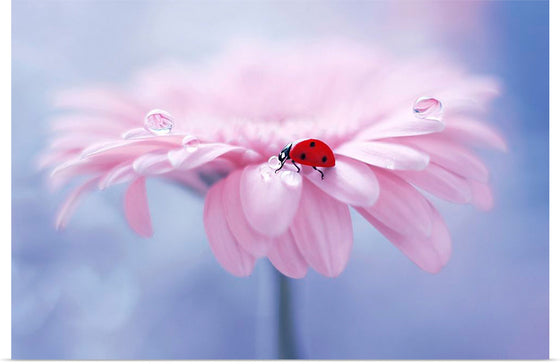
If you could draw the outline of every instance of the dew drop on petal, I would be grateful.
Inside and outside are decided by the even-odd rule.
[[[262,180],[266,182],[270,182],[272,180],[274,171],[273,173],[271,170],[271,169],[266,166],[262,165],[259,170]]]
[[[170,133],[174,125],[173,117],[167,112],[163,110],[158,109],[154,109],[149,112],[145,117],[144,121],[144,125],[145,129],[156,135],[166,135]]]
[[[199,147],[200,143],[199,139],[193,136],[188,135],[183,138],[182,144],[187,151],[192,152],[196,151]]]
[[[300,185],[301,183],[301,178],[296,172],[288,171],[283,171],[281,175],[281,179],[284,184],[289,187],[296,187]]]
[[[270,157],[268,161],[268,165],[271,169],[275,170],[279,168],[281,164],[281,163],[276,155]]]
[[[437,117],[441,115],[443,107],[441,101],[436,98],[430,97],[419,97],[415,102],[413,107],[413,111],[416,116],[423,119],[430,117]]]

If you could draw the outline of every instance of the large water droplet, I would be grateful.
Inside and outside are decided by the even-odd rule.
[[[262,181],[268,182],[272,180],[274,171],[273,173],[271,170],[271,169],[264,165],[262,165],[259,170],[261,178],[264,180]]]
[[[271,169],[275,170],[279,168],[281,165],[281,163],[279,159],[278,160],[278,156],[274,155],[275,156],[270,157],[268,161],[268,165]]]
[[[296,172],[288,171],[283,171],[281,174],[281,179],[283,183],[289,187],[296,187],[300,185],[301,183],[301,178]]]
[[[183,138],[182,143],[182,144],[187,151],[192,152],[196,151],[199,147],[200,143],[199,139],[193,136],[188,135]]]
[[[441,101],[436,98],[430,97],[419,97],[415,102],[413,107],[413,111],[416,116],[423,119],[430,117],[438,117],[441,115],[443,107]]]
[[[158,109],[154,109],[149,112],[145,117],[144,121],[144,125],[145,129],[156,135],[166,135],[170,133],[174,125],[173,117],[167,112],[163,110]]]

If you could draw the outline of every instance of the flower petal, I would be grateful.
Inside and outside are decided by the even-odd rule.
[[[158,136],[153,136],[144,138],[128,139],[127,140],[119,139],[114,141],[97,143],[83,150],[81,157],[85,159],[106,159],[117,158],[134,157],[143,154],[155,151],[159,149],[170,149],[176,147],[182,146],[183,135],[174,135]]]
[[[484,211],[487,211],[493,209],[494,201],[490,187],[486,184],[471,180],[468,181],[471,188],[472,195],[472,199],[471,203],[476,207]]]
[[[222,201],[223,203],[225,216],[232,234],[242,247],[246,251],[255,256],[262,256],[266,254],[272,242],[272,239],[257,232],[251,227],[242,209],[241,204],[240,189],[241,171],[237,170],[229,175],[224,182]]]
[[[348,206],[334,199],[310,183],[305,182],[299,208],[293,221],[291,229],[300,252],[309,264],[319,273],[329,277],[336,277],[344,270],[349,258],[353,241],[352,225]]]
[[[216,258],[223,268],[232,274],[240,277],[250,275],[254,267],[255,262],[255,258],[243,250],[232,234],[225,217],[222,200],[224,185],[223,180],[212,186],[207,195],[205,200],[204,213],[204,224],[206,233],[212,250]]]
[[[324,169],[324,179],[321,179],[320,173],[308,168],[305,169],[305,177],[326,193],[340,201],[347,204],[366,207],[374,204],[378,197],[379,193],[379,186],[375,174],[368,165],[350,158],[338,156],[334,167]]]
[[[365,142],[350,142],[336,148],[335,153],[359,160],[365,163],[392,170],[421,170],[425,168],[430,161],[430,157],[425,153],[404,145],[392,143],[382,142],[367,141]]]
[[[410,259],[422,269],[431,273],[438,273],[447,263],[451,255],[451,239],[445,223],[435,208],[430,205],[433,214],[432,231],[430,237],[414,236],[404,236],[393,230],[369,214],[364,214],[362,207],[356,210],[361,214],[378,230],[399,249]]]
[[[215,159],[227,153],[233,152],[237,152],[243,155],[247,150],[246,148],[222,143],[206,143],[198,146],[197,149],[192,151],[186,148],[177,149],[169,151],[168,157],[172,165],[179,168],[179,167],[183,170],[192,169],[198,167]]]
[[[153,232],[147,197],[145,181],[145,177],[140,177],[130,184],[125,194],[124,207],[126,219],[132,229],[138,234],[143,237],[152,237]]]
[[[280,272],[289,277],[298,279],[304,277],[307,273],[308,265],[298,249],[294,238],[291,232],[289,231],[282,235],[274,239],[274,242],[267,254],[268,257],[271,262]]]
[[[56,229],[60,230],[64,229],[68,221],[75,209],[79,200],[84,193],[94,188],[95,185],[97,184],[98,178],[92,178],[81,185],[71,192],[65,201],[61,206],[57,214],[55,225]]]
[[[149,153],[142,155],[135,159],[132,165],[135,172],[141,175],[154,175],[166,173],[172,170],[173,168],[168,158],[167,153],[157,153]]]
[[[434,163],[430,163],[423,171],[395,171],[394,173],[418,187],[432,194],[437,197],[456,203],[467,203],[471,201],[471,191],[468,182],[463,178]]]
[[[488,170],[482,161],[467,149],[457,144],[445,139],[432,136],[427,136],[421,139],[407,139],[413,147],[417,147],[430,155],[430,161],[434,162],[456,174],[469,179],[473,179],[485,183],[488,179]]]
[[[132,181],[137,175],[134,171],[130,163],[124,163],[109,170],[100,180],[97,187],[101,190],[105,189],[115,184],[123,183]]]
[[[507,144],[500,134],[489,126],[478,121],[465,118],[461,118],[449,124],[444,132],[446,136],[470,145],[478,147],[494,148],[504,152],[507,151]]]
[[[279,174],[275,174],[273,170],[266,164],[248,166],[243,171],[240,184],[241,204],[246,217],[250,224],[257,232],[270,237],[278,236],[286,231],[290,225],[297,210],[301,196],[302,186],[302,178],[298,173],[290,171],[283,171]]]
[[[409,236],[414,236],[418,235],[427,237],[431,234],[432,224],[432,210],[426,198],[412,186],[400,178],[384,171],[380,171],[377,173],[380,189],[379,199],[373,206],[365,208],[363,212],[371,215],[388,227],[402,235]]]
[[[366,140],[374,140],[392,137],[411,136],[427,134],[443,131],[445,126],[440,120],[427,118],[423,119],[416,118],[412,116],[412,110],[408,110],[394,115],[374,123],[371,127],[367,128],[357,135],[357,139]]]

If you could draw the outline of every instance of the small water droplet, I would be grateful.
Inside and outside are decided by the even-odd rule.
[[[413,111],[416,116],[423,119],[430,117],[437,117],[441,115],[443,107],[441,101],[436,98],[430,97],[419,97],[415,102],[413,107]]]
[[[271,157],[270,157],[268,161],[268,165],[271,169],[275,170],[279,168],[281,164],[281,163],[278,158],[279,157],[275,155]]]
[[[289,187],[296,187],[300,185],[301,183],[301,178],[296,172],[288,171],[283,171],[281,174],[281,179],[283,183]]]
[[[192,152],[196,151],[199,147],[200,143],[199,139],[193,136],[188,135],[183,138],[182,143],[182,144],[187,151]]]
[[[163,110],[158,109],[154,109],[149,112],[145,117],[144,121],[144,125],[145,129],[156,135],[166,135],[170,133],[174,125],[173,117],[167,112]]]
[[[270,168],[266,167],[268,166],[262,165],[259,170],[261,177],[264,180],[262,181],[269,182],[273,177],[273,173]]]

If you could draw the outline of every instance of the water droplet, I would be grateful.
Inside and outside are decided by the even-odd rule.
[[[183,138],[182,144],[187,151],[192,152],[196,151],[199,147],[200,143],[199,139],[193,136],[188,135]]]
[[[413,111],[416,116],[423,119],[430,117],[437,117],[441,115],[443,108],[441,101],[436,98],[430,97],[419,97],[415,102],[413,107]]]
[[[301,183],[301,178],[296,172],[288,171],[283,171],[281,174],[281,179],[283,183],[289,187],[296,187],[300,185]]]
[[[268,165],[271,169],[275,170],[279,168],[281,164],[281,163],[278,158],[279,157],[275,155],[271,157],[270,157],[268,161]]]
[[[268,182],[273,178],[273,173],[275,173],[271,171],[271,169],[264,165],[262,166],[259,169],[261,177],[263,180],[263,181]]]
[[[156,135],[166,135],[170,133],[174,125],[173,117],[167,112],[163,110],[158,109],[154,109],[149,112],[145,117],[144,121],[144,125],[145,129]]]

